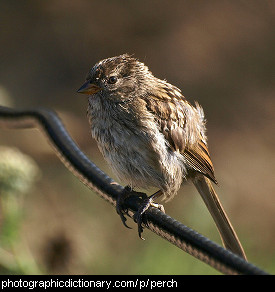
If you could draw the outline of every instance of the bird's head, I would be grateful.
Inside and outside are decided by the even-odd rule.
[[[89,71],[85,82],[77,92],[90,95],[100,94],[104,97],[112,99],[117,101],[121,100],[122,101],[134,98],[134,96],[141,95],[146,91],[146,83],[148,83],[148,77],[153,77],[147,66],[140,62],[136,59],[127,54],[122,55],[102,60],[93,66],[91,70]]]

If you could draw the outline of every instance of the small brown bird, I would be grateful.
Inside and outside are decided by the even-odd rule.
[[[167,201],[175,196],[184,180],[191,179],[204,201],[216,224],[225,247],[246,259],[245,254],[240,242],[224,210],[211,183],[217,183],[207,145],[205,122],[203,110],[197,103],[193,106],[189,103],[178,88],[163,80],[156,78],[143,63],[125,53],[119,56],[106,59],[99,62],[89,71],[86,81],[78,91],[89,95],[87,112],[91,128],[91,133],[104,157],[120,180],[127,182],[123,198],[118,199],[117,210],[121,217],[124,225],[126,220],[121,206],[124,198],[135,188],[142,188],[155,187],[160,190],[146,199],[135,216],[139,225],[139,231],[141,234],[141,215],[153,204],[153,200],[160,196]]]

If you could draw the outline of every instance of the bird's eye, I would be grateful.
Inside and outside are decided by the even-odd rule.
[[[117,77],[115,76],[110,76],[108,80],[108,83],[113,84],[117,82]]]

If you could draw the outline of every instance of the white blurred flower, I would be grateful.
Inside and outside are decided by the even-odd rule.
[[[0,146],[0,194],[5,193],[26,193],[30,188],[39,175],[39,169],[37,165],[33,159],[14,148]]]

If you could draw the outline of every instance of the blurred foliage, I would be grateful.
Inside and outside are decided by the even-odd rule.
[[[7,196],[14,195],[27,192],[38,174],[38,170],[36,165],[32,159],[15,149],[3,147],[0,146],[0,184],[1,196]]]
[[[274,72],[275,27],[274,22],[275,0],[171,0],[130,1],[116,0],[108,1],[72,0],[26,1],[0,0],[0,103],[23,108],[39,106],[48,107],[57,111],[75,140],[94,162],[114,178],[90,137],[86,115],[86,100],[76,93],[90,67],[100,59],[128,52],[146,63],[154,74],[181,88],[185,96],[192,102],[196,100],[203,106],[208,120],[209,146],[219,184],[217,190],[247,252],[248,259],[271,273],[275,273],[274,258],[275,220],[274,175],[275,171],[274,138],[275,111],[274,96],[275,91]],[[146,231],[144,235],[145,241],[139,241],[134,223],[128,223],[135,228],[129,230],[124,228],[114,209],[88,190],[70,174],[58,160],[42,134],[34,130],[0,130],[0,145],[15,147],[35,159],[44,177],[37,182],[35,190],[30,189],[19,208],[24,210],[16,229],[18,241],[24,242],[23,255],[27,249],[43,273],[58,274],[216,274],[214,270]],[[193,187],[188,184],[182,187],[179,196],[164,206],[167,213],[216,241],[220,242],[215,226],[206,209]]]
[[[0,270],[2,267],[2,272],[18,273],[22,274],[29,273],[39,273],[39,270],[31,254],[26,246],[19,240],[20,236],[19,233],[21,221],[24,220],[23,215],[23,207],[24,195],[29,192],[35,180],[37,179],[39,172],[38,168],[33,160],[19,151],[15,149],[4,147],[0,147],[0,193],[1,215],[0,250]]]

